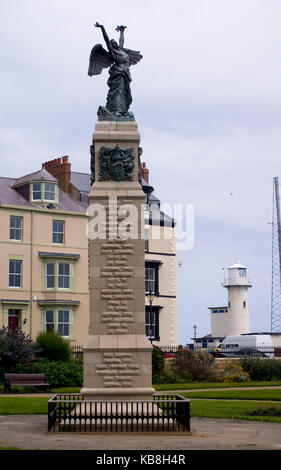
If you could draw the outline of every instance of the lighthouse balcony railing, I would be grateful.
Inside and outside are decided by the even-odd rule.
[[[250,278],[236,277],[238,278],[229,278],[224,280],[223,282],[223,286],[226,287],[239,286],[252,287],[252,283]]]

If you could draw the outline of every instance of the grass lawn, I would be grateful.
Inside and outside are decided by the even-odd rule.
[[[215,401],[199,400],[191,400],[191,417],[214,418],[235,419],[261,421],[281,422],[281,417],[263,416],[249,416],[248,413],[258,409],[259,408],[268,408],[275,405],[271,402],[266,402],[237,401],[213,400]],[[48,398],[8,397],[0,397],[0,415],[26,415],[47,414],[47,408]]]
[[[281,381],[270,382],[222,383],[202,383],[172,384],[154,385],[155,389],[159,391],[178,390],[190,390],[190,392],[181,392],[181,394],[191,399],[191,417],[235,419],[246,420],[260,421],[281,422],[281,417],[273,416],[250,416],[249,413],[260,408],[265,408],[280,407],[281,403],[276,403],[276,401],[281,402],[281,390],[276,389],[244,390],[234,390],[238,387],[261,387],[281,385]],[[0,420],[2,415],[26,415],[47,414],[48,406],[48,398],[35,396],[33,397],[23,397],[19,394],[16,398],[8,395],[0,398]],[[70,387],[53,389],[51,393],[80,393],[80,387]],[[207,388],[212,388],[217,389],[212,391],[203,391]],[[201,388],[203,390],[198,392],[192,392],[192,390]],[[230,390],[218,390],[221,388],[227,388]]]
[[[249,382],[235,382],[231,383],[215,382],[210,383],[202,382],[183,383],[165,384],[152,384],[156,391],[177,390],[190,390],[194,389],[217,388],[225,388],[248,387],[258,387],[277,386],[281,386],[281,381],[264,381],[256,382],[253,381]]]
[[[249,412],[262,408],[281,407],[280,403],[276,403],[276,399],[280,400],[280,390],[270,389],[272,390],[238,390],[203,392],[184,392],[181,394],[191,399],[191,417],[213,418],[236,419],[262,421],[281,422],[281,417],[271,416],[249,416]],[[6,396],[0,398],[0,415],[26,415],[47,414],[48,404],[48,398],[40,397],[19,397],[12,397]],[[191,398],[203,398],[217,398],[212,400],[196,399]],[[235,399],[239,401],[231,401]],[[253,400],[260,400],[254,402]],[[267,402],[261,400],[268,400]]]
[[[249,390],[235,390],[231,389],[231,390],[218,391],[186,392],[180,394],[188,398],[211,399],[223,399],[248,400],[262,400],[277,401],[281,401],[281,389]]]
[[[48,398],[26,397],[15,397],[0,397],[0,415],[26,415],[47,414],[48,408]]]
[[[281,423],[281,417],[271,416],[250,416],[248,413],[261,408],[270,408],[275,405],[273,403],[241,401],[234,401],[216,400],[212,401],[198,400],[191,400],[190,406],[191,408],[191,417],[212,418],[217,418],[247,420],[258,421],[277,422]]]
[[[221,388],[254,387],[281,386],[281,381],[271,381],[269,382],[263,381],[259,382],[253,382],[231,383],[214,382],[210,383],[202,382],[184,383],[162,384],[152,384],[156,391],[183,390],[203,389],[210,388],[214,388],[216,389]],[[79,393],[82,387],[68,387],[52,388],[50,393]],[[13,387],[12,389],[12,393],[32,393],[37,391],[34,388],[30,387],[17,387],[19,388]],[[2,385],[0,385],[0,393],[4,393],[4,389]]]

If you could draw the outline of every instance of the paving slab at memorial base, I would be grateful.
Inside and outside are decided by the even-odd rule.
[[[0,448],[13,447],[31,450],[35,449],[44,450],[161,450],[167,449],[172,450],[281,450],[281,423],[275,423],[202,418],[191,418],[191,435],[187,436],[143,435],[126,435],[125,433],[113,435],[107,435],[71,433],[47,433],[47,415],[8,415],[0,417]]]

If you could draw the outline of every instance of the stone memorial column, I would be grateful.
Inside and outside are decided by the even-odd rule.
[[[146,200],[139,181],[139,146],[140,138],[135,121],[98,121],[93,136],[93,144],[91,148],[92,158],[91,162],[93,183],[89,196],[89,274],[90,314],[89,335],[84,346],[84,383],[81,392],[86,399],[107,400],[132,400],[139,399],[150,400],[155,391],[152,387],[152,347],[145,333],[145,297],[144,240],[142,236],[142,206]],[[136,212],[137,224],[133,227],[128,224],[128,214],[132,218],[132,210],[127,211],[126,204]],[[126,227],[133,236],[127,238],[122,231]],[[98,213],[105,216],[97,219],[96,207],[100,209]],[[99,230],[100,238],[92,233]]]

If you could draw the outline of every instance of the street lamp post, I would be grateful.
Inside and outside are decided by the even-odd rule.
[[[193,330],[194,328],[194,339],[196,339],[196,333],[197,327],[194,323]]]

